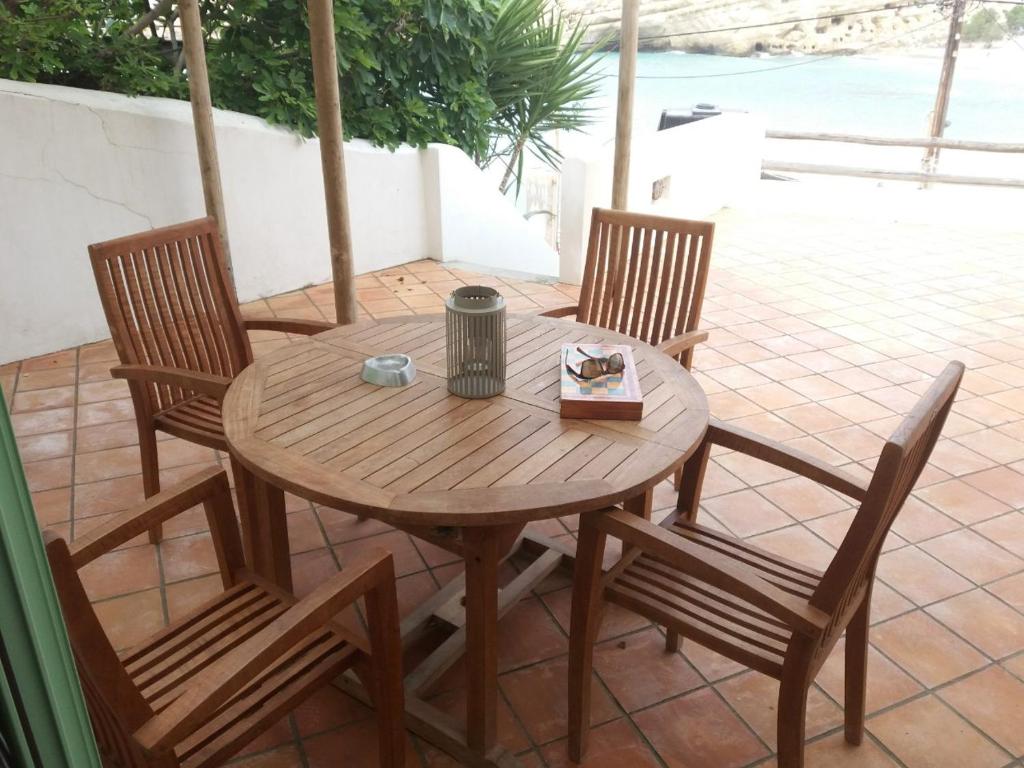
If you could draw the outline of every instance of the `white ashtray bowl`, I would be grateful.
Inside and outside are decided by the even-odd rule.
[[[416,373],[416,368],[411,358],[404,354],[387,354],[369,358],[364,361],[361,376],[363,380],[374,385],[395,387],[408,385],[414,380]]]

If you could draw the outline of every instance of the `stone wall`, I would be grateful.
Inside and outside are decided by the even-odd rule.
[[[881,7],[885,2],[851,3],[847,0],[817,3],[762,0],[751,2],[732,0],[642,0],[640,23],[641,50],[677,50],[745,56],[760,53],[774,54],[797,52],[809,54],[855,51],[867,46],[874,50],[896,47],[943,45],[948,29],[936,4],[844,16],[843,11],[859,8]],[[564,12],[588,24],[592,39],[612,30],[617,34],[621,0],[556,0]],[[788,20],[830,15],[837,14],[819,20],[720,32],[709,31]]]

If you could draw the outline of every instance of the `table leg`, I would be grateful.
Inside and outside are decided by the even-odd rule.
[[[464,528],[466,591],[465,603],[466,619],[466,666],[468,679],[467,696],[467,740],[469,748],[485,753],[495,744],[497,736],[497,628],[498,593],[497,574],[500,559],[498,541],[494,531],[484,527]]]
[[[651,520],[653,505],[653,495],[654,493],[653,488],[646,490],[637,496],[627,500],[623,503],[623,509],[628,512],[643,518],[646,520]]]
[[[258,543],[259,557],[257,571],[286,591],[292,592],[293,588],[286,511],[283,491],[270,483],[257,479],[255,485],[257,500],[257,514],[260,520],[261,539]]]
[[[247,561],[254,572],[288,591],[293,589],[286,515],[283,491],[254,475],[232,458],[232,472],[234,476],[241,523],[243,544]]]
[[[414,733],[446,752],[467,768],[522,768],[520,762],[497,742],[497,621],[550,574],[575,554],[562,543],[523,537],[519,545],[537,558],[500,591],[496,588],[499,564],[512,553],[508,551],[523,526],[509,526],[476,531],[464,529],[462,553],[466,562],[466,579],[458,578],[407,616],[402,623],[403,638],[412,641],[422,637],[427,625],[439,621],[452,624],[453,633],[406,677],[406,725]],[[463,725],[425,701],[432,685],[464,654],[466,658],[469,687],[467,694],[467,723]],[[370,695],[356,678],[349,674],[336,679],[336,685],[371,707]],[[464,618],[459,622],[458,611],[440,610],[458,596],[459,591],[466,591]]]
[[[646,520],[650,521],[652,516],[653,502],[653,489],[648,489],[639,495],[623,502],[623,510],[640,517]],[[621,554],[623,558],[630,554],[633,550],[632,545],[623,543]]]

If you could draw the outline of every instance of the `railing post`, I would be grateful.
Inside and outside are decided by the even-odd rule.
[[[943,136],[948,110],[951,90],[960,41],[966,6],[966,0],[954,0],[939,86],[934,109],[931,116],[930,137],[939,139]],[[940,148],[935,146],[927,148],[922,164],[922,170],[927,174],[933,174],[936,170]],[[922,188],[927,188],[928,184],[927,180],[922,184]]]

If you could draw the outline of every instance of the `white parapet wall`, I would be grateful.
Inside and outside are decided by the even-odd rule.
[[[189,103],[0,80],[0,364],[109,337],[85,248],[87,244],[205,215]],[[422,150],[403,146],[393,152],[353,140],[345,145],[355,269],[362,273],[424,258],[475,263],[498,269],[519,269],[556,275],[559,259],[461,150],[436,144]],[[217,110],[215,120],[233,266],[239,298],[243,302],[329,280],[331,276],[318,140],[306,140],[255,117]]]
[[[737,205],[755,190],[761,173],[765,128],[762,116],[749,113],[727,113],[666,130],[634,134],[632,143],[627,210],[631,211],[694,219],[705,218],[724,207]],[[581,282],[592,208],[610,206],[613,169],[614,144],[610,142],[584,155],[567,157],[562,168],[559,228],[560,280],[571,283]]]

